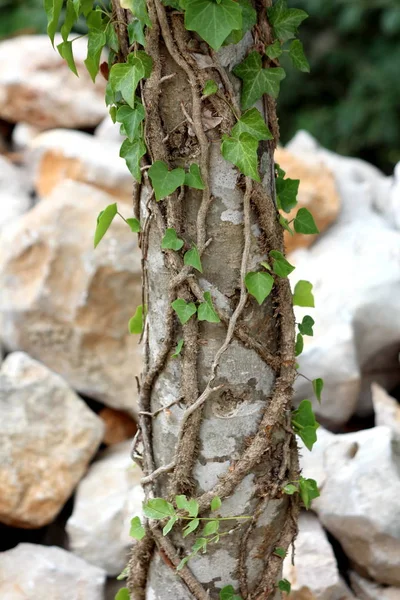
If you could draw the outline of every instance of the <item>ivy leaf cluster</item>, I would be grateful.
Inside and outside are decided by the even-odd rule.
[[[310,400],[306,399],[302,401],[297,409],[292,411],[291,423],[294,431],[301,438],[307,449],[311,451],[313,446],[317,440],[316,432],[320,424],[316,420]]]
[[[197,308],[195,302],[187,302],[181,298],[176,299],[171,305],[173,309],[176,313],[181,324],[184,325],[191,317],[197,313],[197,317],[199,321],[207,321],[211,323],[219,323],[220,319],[213,305],[210,292],[206,291],[203,295],[204,297],[204,302],[201,302]]]
[[[284,486],[283,492],[288,495],[292,495],[295,493],[299,493],[304,505],[307,510],[311,507],[312,500],[320,496],[317,484],[315,480],[309,478],[305,478],[301,476],[299,480],[295,482],[292,482]]]

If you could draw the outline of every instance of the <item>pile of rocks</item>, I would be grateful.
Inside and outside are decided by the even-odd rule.
[[[108,120],[101,78],[94,87],[84,71],[85,45],[76,40],[74,48],[80,79],[71,74],[44,36],[30,36],[0,43],[0,116],[6,136],[0,143],[0,326],[0,337],[6,356],[0,370],[0,518],[5,534],[22,543],[4,544],[0,559],[0,598],[111,599],[120,585],[114,578],[124,568],[130,543],[129,520],[141,507],[140,473],[129,458],[130,440],[135,432],[136,375],[140,373],[140,354],[136,339],[127,332],[127,322],[141,299],[140,257],[134,236],[122,222],[115,222],[95,253],[91,245],[96,214],[117,198],[121,212],[130,217],[131,177],[119,155],[120,131]],[[314,337],[305,337],[305,351],[299,358],[300,372],[309,378],[324,377],[323,402],[314,408],[322,425],[313,453],[301,450],[304,474],[317,480],[322,494],[301,518],[295,566],[286,558],[283,575],[293,583],[290,598],[297,600],[394,600],[400,596],[400,409],[387,392],[400,384],[399,354],[400,346],[400,169],[390,178],[366,163],[324,151],[311,136],[301,131],[285,149],[278,149],[276,160],[291,178],[301,178],[299,204],[312,210],[322,234],[317,240],[299,235],[287,239],[291,262],[297,266],[291,278],[313,281],[316,309],[311,313],[316,322]],[[296,383],[296,401],[312,396],[307,378],[299,377]],[[297,321],[306,313],[299,308]]]

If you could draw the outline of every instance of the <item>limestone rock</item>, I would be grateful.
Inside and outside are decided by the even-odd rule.
[[[283,568],[283,577],[291,581],[291,592],[288,597],[292,600],[350,600],[354,597],[341,580],[333,551],[324,531],[317,518],[312,513],[302,513],[299,520],[299,533],[296,539],[296,548],[295,565],[291,565],[291,556],[289,555],[285,558]]]
[[[105,429],[103,439],[103,443],[109,446],[117,444],[131,438],[135,435],[137,429],[137,425],[130,415],[121,411],[107,407],[100,411],[99,416],[104,421]]]
[[[135,374],[139,374],[141,362],[137,336],[128,334],[128,321],[141,301],[140,255],[137,251],[137,237],[120,218],[116,218],[97,250],[92,249],[97,214],[116,199],[92,187],[66,180],[45,200],[37,204],[31,211],[7,228],[0,240],[0,317],[2,321],[2,336],[5,346],[12,350],[24,350],[64,377],[73,388],[110,406],[130,411],[134,410],[136,394]],[[129,217],[127,210],[119,209]]]
[[[142,474],[130,457],[131,440],[107,449],[90,468],[87,474],[78,486],[73,513],[67,523],[67,530],[70,542],[70,549],[76,554],[90,563],[103,568],[111,577],[118,574],[126,567],[128,551],[133,541],[129,534],[131,517],[141,514],[142,504],[144,497],[140,482]]]
[[[350,572],[350,579],[354,592],[356,593],[359,600],[399,600],[400,596],[400,587],[384,586],[377,584],[377,583],[362,577],[357,572]]]
[[[286,177],[300,180],[297,206],[288,216],[284,214],[289,220],[294,218],[299,208],[307,208],[313,215],[320,232],[325,231],[336,219],[339,213],[341,202],[337,191],[334,177],[330,169],[320,161],[305,161],[283,148],[277,148],[275,155],[275,160],[286,173]],[[288,252],[292,251],[296,248],[309,246],[314,242],[317,236],[313,235],[296,234],[292,236],[285,230],[285,245]]]
[[[16,124],[12,132],[11,138],[13,150],[18,152],[25,151],[32,143],[35,138],[42,133],[42,129],[27,123],[21,122]]]
[[[116,143],[120,146],[125,138],[121,135],[120,130],[121,125],[118,122],[114,123],[108,114],[103,120],[97,127],[94,132],[95,137],[104,141]]]
[[[385,426],[391,429],[400,437],[400,404],[393,398],[381,387],[377,384],[372,384],[372,400],[374,408],[376,425],[381,426]]]
[[[72,131],[58,129],[45,132],[33,139],[29,147],[28,159],[33,165],[35,187],[39,196],[44,197],[48,196],[57,185],[65,179],[69,179],[93,185],[114,196],[119,200],[132,204],[133,181],[124,159],[118,157],[121,143],[113,142],[78,131]]]
[[[104,571],[86,563],[77,557],[61,548],[22,543],[11,550],[0,554],[0,597],[5,600],[42,600],[46,599],[61,600],[103,600],[105,577]]]
[[[0,117],[11,122],[23,121],[43,129],[58,127],[81,128],[95,126],[108,114],[104,99],[106,81],[99,76],[94,85],[83,63],[87,53],[87,40],[78,38],[73,45],[74,56],[79,74],[79,78],[72,73],[65,62],[53,48],[47,35],[30,35],[16,37],[0,42]],[[56,36],[55,45],[61,42],[61,36]]]
[[[100,444],[103,433],[103,423],[68,386],[60,377],[24,353],[18,352],[9,355],[5,360],[0,371],[0,485],[2,492],[0,498],[0,521],[8,525],[29,528],[38,528],[51,522],[70,496]]]
[[[0,155],[0,229],[17,217],[29,210],[31,203],[29,192],[29,188],[23,171],[15,166],[8,160],[4,157]]]

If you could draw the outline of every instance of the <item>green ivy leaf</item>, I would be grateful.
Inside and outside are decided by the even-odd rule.
[[[126,221],[130,228],[133,233],[139,233],[141,230],[141,226],[140,221],[136,218],[127,218]]]
[[[287,4],[285,0],[277,0],[277,2],[271,7],[267,9],[268,17],[271,25],[272,25],[275,37],[282,41],[284,41],[296,37],[298,26],[309,16],[306,12],[300,9],[292,8],[287,8]]]
[[[273,260],[273,270],[276,275],[283,278],[288,276],[295,268],[294,266],[289,263],[281,252],[276,250],[272,250],[269,254]]]
[[[186,537],[191,533],[197,529],[200,523],[199,519],[195,518],[194,519],[190,521],[188,525],[184,528],[183,533],[183,537]]]
[[[294,234],[293,230],[291,228],[288,220],[281,215],[279,215],[279,221],[282,227],[287,231],[293,236]]]
[[[104,236],[111,224],[113,220],[117,213],[117,203],[112,203],[114,204],[109,205],[102,211],[100,213],[97,218],[97,224],[94,237],[94,248],[96,248],[101,240]]]
[[[178,508],[178,509],[183,510],[187,510],[188,501],[186,495],[176,495],[175,497],[175,501]]]
[[[198,308],[198,321],[207,321],[213,323],[219,323],[220,319],[213,306],[210,292],[206,291],[204,295],[205,302],[201,303]]]
[[[219,528],[219,521],[217,520],[212,520],[208,522],[207,522],[204,528],[203,529],[202,534],[205,536],[213,535],[218,532]]]
[[[287,553],[285,549],[282,547],[276,547],[274,550],[274,554],[279,557],[281,558],[285,558]]]
[[[142,525],[140,518],[137,516],[131,519],[130,536],[134,538],[134,539],[141,540],[146,534],[144,527]]]
[[[216,496],[212,499],[210,509],[211,507],[211,511],[215,511],[219,509],[220,508],[222,503],[220,498],[217,496]]]
[[[242,600],[242,596],[235,594],[235,590],[234,590],[233,586],[229,585],[221,589],[219,595],[219,600]]]
[[[170,249],[176,251],[180,250],[184,244],[184,241],[177,236],[176,230],[172,228],[168,228],[165,233],[161,243],[161,249]]]
[[[291,589],[291,585],[289,581],[287,579],[283,579],[278,582],[278,586],[279,590],[288,593],[290,593]]]
[[[63,41],[66,42],[74,24],[77,17],[74,4],[72,0],[67,0],[67,4],[64,22],[61,28],[61,33]]]
[[[166,517],[175,516],[175,510],[172,504],[168,502],[162,498],[156,498],[150,499],[143,505],[143,512],[145,516],[151,519],[158,520],[164,519]]]
[[[129,22],[127,29],[129,38],[129,43],[132,44],[136,42],[145,47],[144,25],[142,21],[137,20],[133,20],[130,24]]]
[[[186,323],[197,311],[196,306],[193,302],[187,303],[183,299],[179,298],[174,301],[171,305],[178,317],[182,325]]]
[[[118,581],[123,580],[128,578],[129,572],[128,566],[126,566],[123,570],[116,578]]]
[[[207,81],[206,82],[202,91],[203,97],[207,97],[214,94],[218,92],[219,88],[217,83],[213,80],[211,79]]]
[[[257,301],[260,306],[271,292],[274,283],[274,279],[270,274],[263,272],[248,272],[245,278],[245,284],[248,291]]]
[[[110,71],[109,80],[111,87],[114,92],[120,92],[123,98],[131,108],[135,108],[136,95],[135,95],[137,86],[140,80],[150,76],[152,68],[152,59],[144,51],[138,50],[127,57],[127,63],[117,63],[113,65]]]
[[[292,495],[297,492],[298,492],[298,488],[293,484],[288,484],[284,486],[283,491],[286,495]]]
[[[163,529],[163,536],[166,536],[172,529],[175,523],[176,523],[178,519],[179,518],[175,515],[171,517],[166,524]]]
[[[185,174],[184,185],[195,189],[204,190],[205,186],[201,174],[200,169],[198,164],[192,163],[189,168],[189,172]]]
[[[283,51],[282,49],[281,42],[277,39],[275,42],[270,45],[266,48],[265,53],[270,59],[274,59],[280,57]]]
[[[63,5],[63,0],[44,0],[44,6],[47,18],[48,25],[47,26],[47,33],[51,41],[54,47],[54,38],[58,27],[58,23]]]
[[[172,355],[173,358],[177,358],[181,352],[184,344],[184,340],[182,337],[178,342],[174,352]]]
[[[135,313],[131,319],[129,320],[128,329],[131,334],[141,334],[143,330],[144,314],[143,305],[139,305],[136,309]]]
[[[307,448],[311,451],[314,444],[317,440],[316,432],[320,424],[316,421],[311,402],[308,400],[303,400],[300,404],[297,410],[292,411],[292,426],[295,433],[299,435]]]
[[[180,571],[192,557],[191,555],[189,556],[187,556],[182,559],[179,564],[176,568],[177,571]]]
[[[251,108],[265,93],[275,98],[279,95],[280,81],[285,78],[285,71],[281,68],[262,68],[262,59],[259,52],[255,51],[250,53],[244,61],[234,68],[233,72],[242,80],[241,102],[244,109]]]
[[[197,501],[193,499],[188,500],[185,495],[179,495],[174,498],[179,509],[184,510],[188,513],[190,517],[197,517],[199,509],[199,505]]]
[[[311,213],[305,208],[300,208],[298,211],[296,216],[294,220],[294,228],[297,233],[310,234],[318,234],[319,230],[316,225],[313,217]]]
[[[282,169],[278,163],[275,163],[275,167],[276,177],[279,178],[284,178],[286,174],[286,172]]]
[[[323,390],[324,384],[324,382],[322,378],[317,378],[312,381],[312,383],[314,392],[317,399],[320,404],[321,402],[321,395]]]
[[[126,162],[128,168],[131,173],[137,182],[141,182],[140,159],[145,155],[147,150],[145,144],[142,139],[135,139],[132,143],[127,138],[123,143],[120,149],[120,157],[124,158]]]
[[[271,271],[271,266],[267,263],[269,262],[263,261],[259,263],[266,269],[266,270]]]
[[[84,62],[87,69],[94,83],[98,73],[101,55],[101,53],[106,43],[106,33],[98,29],[89,29],[88,38],[88,46],[87,57]]]
[[[310,282],[303,280],[299,280],[294,288],[293,299],[293,306],[310,307],[314,307],[314,297],[312,291],[313,286]]]
[[[122,124],[130,142],[132,142],[136,139],[141,137],[141,124],[145,117],[145,111],[143,105],[138,101],[135,108],[125,105],[118,108],[116,115],[116,121]]]
[[[242,14],[242,24],[241,29],[233,30],[229,35],[224,41],[224,46],[230,44],[236,44],[240,42],[246,32],[251,30],[253,26],[257,24],[257,14],[250,1],[248,0],[238,0],[238,3],[240,6]]]
[[[214,50],[218,50],[222,45],[224,41],[231,32],[242,27],[242,12],[238,3],[233,0],[222,0],[218,3],[208,0],[187,0],[186,4],[185,19],[185,28],[190,31],[194,31],[200,35]]]
[[[208,541],[207,539],[202,537],[197,539],[192,547],[192,549],[194,553],[198,553],[201,549],[202,550],[204,554],[206,551]]]
[[[310,66],[306,57],[304,51],[303,45],[300,40],[294,40],[290,45],[289,51],[289,55],[291,59],[294,66],[301,71],[309,73],[310,71]]]
[[[250,177],[256,181],[260,182],[260,178],[258,170],[258,154],[257,156],[258,141],[248,133],[241,133],[238,138],[234,138],[224,135],[222,139],[221,150],[223,157],[228,161],[232,163],[245,175]]]
[[[311,316],[307,315],[303,317],[302,323],[298,325],[300,333],[303,335],[313,336],[313,327],[315,323],[314,319]]]
[[[238,138],[240,134],[245,132],[251,135],[255,139],[259,141],[273,139],[273,137],[260,113],[256,108],[252,108],[243,113],[241,117],[233,128],[231,132],[232,137]]]
[[[186,252],[184,256],[184,265],[188,265],[193,267],[201,273],[203,272],[200,256],[197,247],[194,245],[191,249]]]
[[[57,49],[60,55],[67,63],[70,69],[75,75],[79,76],[77,71],[73,54],[72,43],[71,41],[65,41],[57,45]]]
[[[317,483],[314,479],[307,479],[303,477],[300,477],[299,486],[299,491],[305,507],[308,510],[311,506],[312,500],[320,496]]]
[[[120,0],[121,7],[131,11],[134,16],[145,25],[151,28],[151,21],[149,17],[146,4],[146,0]]]
[[[115,597],[115,600],[130,600],[130,594],[128,588],[121,588],[117,593]]]
[[[179,187],[184,184],[185,176],[185,171],[181,168],[176,168],[169,172],[167,165],[162,161],[157,161],[153,163],[148,172],[155,194],[156,200],[159,201],[170,195]]]
[[[295,349],[295,355],[296,357],[300,355],[303,351],[304,346],[304,342],[303,337],[301,333],[298,333],[296,338]]]
[[[278,178],[276,181],[276,189],[277,197],[279,208],[281,208],[284,212],[288,213],[296,206],[297,202],[297,197],[300,180]]]

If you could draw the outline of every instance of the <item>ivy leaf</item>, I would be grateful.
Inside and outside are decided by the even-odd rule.
[[[212,520],[208,522],[207,522],[202,532],[203,535],[206,536],[212,535],[218,532],[219,528],[219,521],[217,520]]]
[[[221,589],[219,595],[219,600],[242,600],[241,596],[236,594],[234,589],[233,586],[229,585]]]
[[[306,57],[304,51],[303,45],[300,40],[294,40],[290,45],[289,51],[289,55],[291,59],[294,66],[301,71],[309,73],[310,71],[310,66]]]
[[[182,349],[184,344],[184,340],[182,337],[178,342],[174,352],[172,355],[173,358],[177,358],[181,352]]]
[[[141,540],[146,534],[144,527],[142,525],[140,518],[137,516],[131,519],[130,536],[134,538],[134,539]]]
[[[277,58],[281,55],[283,51],[282,48],[281,43],[279,40],[275,40],[275,42],[267,47],[265,51],[265,53],[269,58],[273,59]]]
[[[300,333],[303,335],[313,336],[313,327],[315,323],[314,319],[311,316],[307,315],[303,317],[302,323],[298,325]]]
[[[141,123],[145,118],[145,111],[143,105],[138,101],[135,108],[125,105],[118,108],[116,115],[116,120],[123,125],[126,134],[130,142],[133,142],[135,138],[141,137]]]
[[[200,35],[214,50],[218,50],[222,45],[224,41],[231,32],[242,27],[242,12],[238,3],[233,0],[222,0],[218,3],[208,0],[187,0],[186,4],[185,19],[185,28],[190,31],[194,31]]]
[[[312,381],[312,383],[314,392],[317,399],[320,404],[321,402],[321,396],[324,385],[324,382],[322,378],[317,378]]]
[[[51,41],[54,47],[54,38],[58,27],[58,23],[62,8],[63,4],[63,0],[44,0],[44,6],[47,18],[48,25],[47,26],[47,33]]]
[[[310,234],[318,234],[319,230],[316,225],[313,217],[311,213],[305,208],[300,208],[298,211],[296,216],[294,220],[294,228],[297,233]]]
[[[293,236],[294,234],[293,230],[291,228],[288,220],[281,215],[279,215],[279,222],[283,228],[287,231]]]
[[[87,69],[94,83],[98,73],[101,55],[102,50],[106,43],[106,33],[98,29],[89,29],[88,38],[88,44],[87,57],[84,62]]]
[[[308,510],[311,506],[312,500],[320,496],[317,483],[314,479],[307,479],[303,477],[300,477],[299,486],[299,491],[305,507]]]
[[[179,509],[184,510],[188,513],[190,517],[197,517],[199,509],[199,505],[197,501],[193,499],[188,500],[185,495],[179,495],[174,498]]]
[[[222,503],[220,498],[217,496],[216,496],[212,499],[210,509],[211,507],[211,511],[215,511],[219,509],[220,508]]]
[[[178,317],[181,324],[185,324],[197,311],[195,304],[193,302],[187,303],[183,299],[179,298],[174,301],[171,305]]]
[[[314,444],[317,440],[316,432],[320,424],[316,421],[311,402],[308,400],[303,400],[300,404],[297,410],[292,411],[292,425],[293,429],[301,438],[307,448],[311,451]]]
[[[284,486],[283,491],[286,495],[292,495],[297,492],[298,492],[298,488],[293,484],[288,484]]]
[[[230,44],[236,44],[240,42],[246,32],[251,30],[257,22],[257,13],[249,0],[238,0],[238,3],[240,6],[242,14],[242,25],[240,29],[234,30],[230,33],[228,37],[224,41],[224,46]]]
[[[204,554],[206,551],[208,540],[205,538],[202,537],[197,539],[192,547],[193,553],[195,554],[199,552],[202,549]]]
[[[267,10],[269,20],[274,32],[276,38],[283,41],[296,37],[298,26],[309,16],[306,12],[300,9],[292,8],[287,8],[286,0],[278,0],[275,4]]]
[[[117,593],[115,596],[115,600],[130,600],[130,593],[128,589],[129,588],[121,588]]]
[[[178,508],[178,509],[183,510],[187,510],[187,506],[188,502],[186,495],[179,495],[175,496],[175,501]]]
[[[114,204],[109,205],[102,211],[100,213],[97,218],[97,224],[94,237],[94,248],[96,248],[99,243],[104,236],[111,224],[113,220],[117,213],[117,203],[112,203]]]
[[[195,518],[194,519],[190,521],[188,525],[184,528],[183,533],[183,537],[186,537],[191,533],[197,529],[200,523],[199,519]]]
[[[259,52],[255,51],[250,53],[244,61],[234,68],[233,72],[242,80],[241,102],[244,109],[251,108],[265,93],[275,98],[279,95],[280,81],[285,78],[285,71],[281,68],[262,68],[262,59]]]
[[[243,133],[237,138],[229,137],[224,135],[222,139],[221,151],[224,158],[235,165],[243,174],[250,177],[256,181],[260,182],[260,178],[258,170],[258,157],[257,155],[258,141],[248,133]]]
[[[282,547],[276,547],[274,550],[274,554],[280,557],[281,558],[285,558],[287,553],[285,549]]]
[[[168,502],[162,498],[156,498],[150,499],[143,505],[143,512],[145,516],[151,519],[158,520],[164,519],[166,517],[175,516],[175,510],[172,504]]]
[[[185,265],[189,265],[193,267],[201,273],[203,272],[200,256],[197,247],[194,245],[191,249],[186,252],[184,256],[184,263]]]
[[[281,252],[276,250],[272,250],[269,254],[273,260],[273,269],[274,273],[283,278],[288,276],[295,268],[294,266],[289,263]]]
[[[231,131],[231,135],[236,138],[240,136],[240,134],[245,132],[251,135],[255,139],[260,141],[274,139],[266,124],[260,112],[256,108],[252,108],[243,113],[243,114]]]
[[[142,139],[137,139],[131,142],[127,138],[123,143],[120,149],[120,157],[124,158],[126,162],[128,168],[131,173],[137,182],[141,182],[140,159],[145,155],[147,150],[145,144]]]
[[[179,187],[184,184],[185,176],[185,171],[181,168],[176,168],[169,172],[167,165],[162,161],[157,161],[153,163],[148,172],[155,194],[156,200],[159,201],[170,195]]]
[[[72,43],[71,41],[65,41],[57,45],[57,49],[60,55],[67,63],[70,69],[75,75],[79,76],[77,71],[73,54]]]
[[[175,523],[176,523],[178,519],[179,518],[175,515],[171,517],[166,524],[163,529],[163,536],[166,536],[172,529]]]
[[[121,7],[131,11],[134,16],[145,25],[151,28],[151,21],[149,17],[146,4],[146,0],[120,0]]]
[[[144,26],[143,22],[136,19],[129,23],[127,28],[129,39],[129,43],[132,44],[136,42],[144,46],[145,46]]]
[[[314,297],[312,291],[313,286],[310,282],[303,280],[299,280],[294,288],[293,299],[293,306],[310,307],[314,307]]]
[[[143,309],[143,305],[139,305],[136,309],[135,313],[129,321],[128,327],[130,334],[141,334],[143,330],[144,313]]]
[[[168,228],[166,231],[161,243],[161,249],[170,249],[176,251],[180,250],[184,244],[184,241],[177,236],[176,230],[172,228]]]
[[[203,97],[207,97],[216,93],[219,89],[218,84],[213,80],[211,79],[206,82],[202,91]]]
[[[138,83],[142,79],[150,76],[152,68],[152,59],[143,51],[139,50],[128,55],[127,63],[117,63],[113,65],[110,71],[109,80],[111,86],[114,92],[120,92],[123,98],[131,108],[135,108],[135,94]]]
[[[195,189],[204,190],[205,186],[201,174],[200,169],[198,164],[192,163],[189,169],[189,173],[186,173],[185,176],[184,185]]]
[[[248,272],[245,278],[245,284],[248,291],[257,301],[260,306],[270,293],[272,289],[274,283],[274,279],[270,274],[263,272]]]
[[[213,323],[219,323],[220,319],[214,309],[212,301],[210,292],[205,291],[204,296],[205,302],[201,303],[198,308],[198,321],[207,321]]]
[[[278,178],[276,181],[276,188],[277,198],[279,206],[284,212],[288,213],[296,206],[297,202],[297,197],[300,180]]]
[[[278,586],[279,590],[288,593],[290,593],[291,589],[291,585],[289,581],[287,579],[283,579],[278,582]]]
[[[75,12],[75,7],[72,0],[68,0],[66,10],[64,21],[60,31],[62,36],[63,41],[66,42],[77,17],[76,10]]]
[[[176,568],[177,571],[180,571],[192,557],[191,555],[189,556],[187,556],[182,559],[179,564]]]
[[[141,230],[141,226],[140,221],[136,218],[127,218],[126,221],[130,228],[133,233],[139,233]]]
[[[118,581],[123,580],[128,578],[129,573],[128,566],[126,566],[123,570],[116,578]]]
[[[271,271],[271,266],[267,263],[269,262],[263,261],[259,263],[266,269],[266,270]]]
[[[304,342],[303,337],[301,333],[298,333],[296,338],[295,349],[295,355],[296,357],[300,355],[303,351],[304,346]]]

